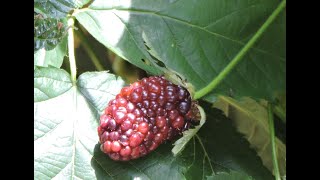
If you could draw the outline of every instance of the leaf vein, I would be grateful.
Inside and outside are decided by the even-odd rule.
[[[164,19],[163,20],[165,23],[167,27],[172,35],[173,39],[174,40],[176,44],[175,49],[179,51],[181,55],[182,54],[183,56],[183,54],[178,45],[178,42],[173,32],[170,27]],[[184,58],[183,58],[187,65],[195,72],[198,77],[198,79],[199,79],[204,83],[206,83],[206,81],[202,78],[201,73],[200,75],[198,71],[195,71],[195,70],[188,60],[187,60]]]
[[[45,133],[43,133],[45,134],[35,140],[34,142],[38,141],[40,139],[44,138],[44,137],[49,135],[50,134],[60,126],[61,126],[62,123],[67,121],[60,121],[60,122],[56,124],[54,128],[53,128],[49,131]],[[36,121],[37,122],[41,122],[39,123],[44,124],[40,121]],[[49,119],[46,119],[52,121],[53,122],[55,122]],[[43,117],[41,118],[45,118],[47,117]]]
[[[231,12],[226,14],[213,22],[212,22],[202,28],[206,29],[210,26],[214,26],[214,25],[227,17],[236,13],[239,13],[241,11],[246,10],[253,7],[257,5],[259,5],[259,3],[255,4],[253,4],[244,8],[235,10]]]

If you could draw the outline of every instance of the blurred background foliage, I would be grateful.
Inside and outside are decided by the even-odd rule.
[[[125,81],[128,84],[132,83],[142,78],[147,76],[145,71],[133,65],[127,61],[118,56],[96,40],[76,21],[75,27],[77,27],[77,30],[75,30],[75,39],[74,43],[75,47],[75,53],[77,64],[78,76],[85,72],[90,71],[97,71],[106,70],[118,76],[121,76]],[[70,72],[68,58],[66,55],[63,62],[62,68]]]

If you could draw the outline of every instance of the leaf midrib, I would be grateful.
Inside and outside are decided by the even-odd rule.
[[[73,15],[75,15],[78,13],[89,11],[126,11],[134,13],[147,14],[157,16],[171,20],[178,22],[187,26],[188,26],[199,29],[214,36],[222,38],[233,42],[243,46],[247,43],[246,42],[242,42],[223,35],[212,31],[210,31],[201,26],[194,24],[191,23],[182,19],[181,19],[167,15],[152,11],[138,9],[128,8],[100,8],[82,8],[84,9],[76,10]],[[268,55],[271,56],[275,57],[281,60],[281,61],[285,61],[287,59],[278,55],[275,55],[267,51],[256,47],[252,47],[251,49],[255,50]]]
[[[78,93],[81,94],[79,90],[75,87],[74,86],[73,97],[74,109],[75,116],[72,116],[76,119],[73,119],[73,136],[72,153],[72,177],[71,175],[72,180],[74,179],[75,175],[75,157],[77,136],[76,131],[77,129],[75,127],[78,120],[77,115],[78,115],[77,111],[78,113]]]

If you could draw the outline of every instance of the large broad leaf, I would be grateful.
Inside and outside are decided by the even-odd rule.
[[[61,18],[66,17],[69,12],[75,8],[77,8],[81,7],[90,1],[91,0],[34,0],[34,8],[36,8],[38,12],[40,11],[45,14],[46,14],[46,16],[53,18]]]
[[[66,18],[57,19],[51,18],[46,18],[44,19],[40,14],[35,16],[34,21],[34,53],[40,49],[44,48],[44,49],[48,51],[53,49],[58,45],[56,44],[60,43],[67,33],[67,22]]]
[[[72,84],[70,76],[65,70],[53,67],[35,67],[34,74],[34,102],[37,102],[47,100],[55,97],[60,95],[69,90],[72,86]]]
[[[94,160],[93,155],[98,139],[96,130],[99,117],[98,111],[92,106],[80,92],[78,88],[74,86],[70,90],[59,96],[46,101],[38,102],[34,104],[34,116],[35,120],[34,127],[34,141],[35,157],[34,159],[35,179],[48,179],[57,178],[70,179],[94,179],[96,176],[95,171],[91,166],[91,160]],[[110,83],[117,80],[111,79],[115,75],[108,74],[104,74],[105,78],[111,80],[103,82]],[[47,86],[49,90],[52,88],[48,82],[44,82],[42,86]],[[58,88],[68,88],[67,85],[61,84]],[[116,89],[116,87],[122,85],[113,83],[114,86],[112,88]],[[101,79],[97,77],[97,81]],[[113,92],[110,87],[110,92]]]
[[[97,99],[101,98],[108,102],[109,98],[114,95],[119,87],[123,85],[122,81],[113,75],[103,72],[99,73],[87,73],[80,75],[78,83],[66,92],[54,98],[34,104],[34,115],[35,119],[34,126],[34,168],[35,179],[45,180],[54,178],[59,179],[132,179],[136,178],[143,179],[205,179],[209,176],[216,176],[212,173],[225,172],[231,170],[240,172],[258,179],[272,179],[272,175],[268,171],[262,164],[259,158],[252,149],[249,148],[249,145],[231,125],[222,112],[211,108],[209,104],[204,104],[208,122],[200,129],[198,139],[194,138],[188,143],[186,147],[178,156],[174,157],[171,151],[173,142],[169,142],[162,145],[153,152],[142,158],[127,162],[117,162],[113,161],[100,150],[98,142],[97,127],[99,119],[99,106],[104,103],[98,101]],[[98,92],[104,89],[105,97]],[[112,84],[112,86],[103,86],[103,84]]]
[[[67,37],[66,37],[62,39],[62,41],[53,49],[48,51],[43,48],[38,50],[34,55],[34,66],[40,66],[44,67],[53,66],[59,68],[62,66],[63,60],[67,52]]]
[[[89,7],[75,12],[74,14],[81,24],[99,41],[125,59],[153,74],[158,74],[159,70],[166,72],[162,67],[172,70],[194,85],[196,90],[203,88],[217,76],[256,32],[280,2],[276,0],[255,0],[251,1],[243,0],[214,0],[210,1],[204,0],[195,1],[191,0],[161,0],[153,1],[143,0],[129,1],[125,0],[111,1],[95,0]],[[285,37],[286,25],[285,12],[282,12],[279,16],[268,28],[253,48],[244,56],[242,61],[212,93],[205,97],[213,102],[217,94],[231,94],[235,97],[248,96],[273,100],[276,92],[285,89],[286,69]]]
[[[235,125],[238,131],[244,134],[246,138],[250,143],[253,148],[255,149],[262,160],[264,165],[272,172],[274,172],[273,164],[272,159],[272,146],[271,144],[267,109],[261,105],[257,102],[249,98],[245,97],[238,101],[228,97],[220,96],[217,102],[214,103],[214,106],[218,108],[223,110],[226,115],[230,118]],[[286,146],[277,138],[275,138],[276,150],[280,173],[281,177],[286,175]]]

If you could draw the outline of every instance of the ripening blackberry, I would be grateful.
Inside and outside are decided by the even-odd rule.
[[[159,145],[167,140],[171,140],[178,135],[181,135],[183,131],[189,128],[193,121],[192,117],[193,112],[191,109],[191,98],[189,92],[181,86],[176,85],[168,81],[162,76],[153,76],[141,80],[121,89],[120,93],[114,99],[110,101],[108,105],[105,109],[105,113],[100,116],[100,125],[98,128],[98,132],[101,150],[114,160],[126,161],[143,156],[156,149]]]

